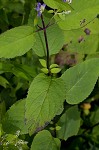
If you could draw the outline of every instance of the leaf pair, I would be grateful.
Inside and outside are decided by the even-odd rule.
[[[56,64],[51,64],[49,68],[50,70],[50,74],[51,72],[52,74],[56,74],[60,72],[61,71],[61,67],[60,69],[59,66]],[[41,71],[46,74],[48,74],[49,72],[49,70],[47,68],[46,61],[43,59],[39,59],[39,60],[41,64],[44,68],[41,68]]]

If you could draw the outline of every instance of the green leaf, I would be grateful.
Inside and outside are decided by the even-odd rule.
[[[92,124],[95,125],[93,124],[98,124],[99,122],[99,107],[98,109],[91,113],[91,115],[90,119]]]
[[[87,0],[80,0],[78,3],[78,0],[74,0],[76,1],[73,1],[71,5],[74,9],[70,14],[66,15],[65,20],[58,21],[61,20],[59,19],[61,18],[57,15],[55,15],[55,20],[59,22],[58,23],[58,24],[60,27],[61,28],[64,30],[68,30],[81,28],[84,25],[88,23],[94,19],[97,15],[99,12],[99,1],[95,2],[97,1],[93,0],[91,2]]]
[[[16,76],[19,78],[24,78],[22,79],[29,80],[30,81],[31,79],[31,82],[36,75],[36,70],[34,66],[33,68],[31,67],[26,65],[20,64],[17,65],[16,63],[14,66],[13,64],[13,67],[11,71],[9,72],[11,72]]]
[[[17,67],[16,65],[13,67],[18,68],[19,71],[24,73],[26,75],[24,76],[28,76],[27,77],[30,82],[31,77],[33,79],[37,74],[35,66],[31,66],[20,64],[19,66],[19,63]],[[13,73],[17,76],[13,71],[11,72]]]
[[[29,13],[28,20],[28,25],[35,28],[35,27],[38,23],[39,16],[38,18],[36,9],[33,9],[37,6],[35,4],[37,3],[36,0],[32,0],[31,2],[29,1],[27,1],[28,4],[28,8],[33,8],[31,9],[30,9],[28,13]]]
[[[63,79],[65,83],[65,87],[66,101],[70,104],[77,104],[81,102],[89,96],[89,95],[92,91],[98,78],[99,74],[99,60],[98,58],[94,59],[96,58],[92,59],[91,59],[77,65],[69,69],[65,72],[64,73],[61,78]]]
[[[5,72],[11,72],[12,73],[19,78],[22,78],[26,80],[30,80],[29,81],[33,79],[36,75],[36,71],[35,67],[31,67],[26,65],[20,64],[16,65],[18,64],[13,64],[4,62],[0,62],[0,71]]]
[[[55,130],[56,128],[56,132],[57,131],[61,129],[61,127],[60,126],[56,126]]]
[[[51,73],[55,73],[56,74],[60,72],[61,70],[61,68],[52,68],[51,71]]]
[[[0,62],[0,71],[6,72],[10,72],[12,70],[13,66],[13,64],[2,62]]]
[[[55,64],[51,64],[50,67],[50,69],[59,67],[59,65]]]
[[[97,52],[98,51],[99,37],[99,22],[97,18],[96,20],[95,18],[94,23],[93,22],[86,26],[82,29],[72,30],[68,31],[64,31],[65,43],[68,43],[68,49],[72,52],[76,52],[82,54],[93,54]],[[89,36],[88,34],[87,36],[84,31],[86,30],[87,28],[90,32]]]
[[[12,134],[8,134],[6,138],[7,141],[9,141],[9,143],[12,142],[14,142],[15,139],[16,141],[17,137],[17,136]]]
[[[0,58],[4,57],[5,58],[13,58],[17,56],[20,56],[24,54],[31,49],[35,41],[34,33],[33,32],[33,28],[29,26],[19,26],[21,27],[17,27],[7,31],[4,33],[0,35]]]
[[[99,139],[99,121],[98,123],[92,130],[91,134],[91,138],[94,143],[96,143],[98,148],[97,148],[91,150],[99,150],[99,145],[98,147]],[[95,125],[95,124],[94,123],[94,125]]]
[[[54,9],[65,10],[72,10],[72,7],[67,3],[65,3],[61,0],[53,0],[47,1],[49,0],[43,0],[46,5]]]
[[[75,8],[74,9],[78,11],[87,9],[88,8],[96,6],[99,4],[99,1],[93,0],[89,1],[85,0],[79,0],[81,1],[76,0],[74,1],[72,1],[71,5],[73,5],[71,6]]]
[[[21,135],[22,134],[27,134],[28,132],[28,128],[29,126],[25,124],[25,120],[24,117],[25,119],[24,113],[25,115],[25,100],[21,100],[12,105],[8,111],[7,112],[5,116],[5,117],[2,122],[3,126],[3,130],[7,133],[13,133],[11,134],[17,133],[15,132],[19,130]]]
[[[39,59],[40,62],[42,66],[46,68],[47,66],[46,65],[46,61],[43,59]]]
[[[66,140],[70,137],[76,135],[77,135],[78,132],[80,127],[80,112],[78,110],[77,106],[73,106],[70,108],[63,114],[58,122],[58,124],[61,128],[61,129],[57,131],[57,137],[61,139]]]
[[[80,43],[79,44],[77,40],[76,43],[72,44],[74,45],[71,44],[71,48],[72,50],[82,54],[92,54],[96,53],[96,52],[98,49],[99,39],[99,35],[98,34],[94,34],[89,36],[84,36],[84,41],[83,41]]]
[[[43,73],[48,74],[48,72],[49,72],[47,68],[42,68],[41,70]]]
[[[49,10],[48,13],[54,13],[54,11],[53,10]]]
[[[4,77],[0,76],[0,85],[4,87],[5,88],[8,86],[6,85],[10,83],[4,78]]]
[[[44,130],[40,132],[34,137],[34,139],[32,143],[31,149],[29,150],[60,150],[60,140],[58,138],[54,138],[50,133],[49,131],[45,130]]]
[[[50,55],[58,53],[62,47],[64,43],[64,35],[61,29],[55,24],[47,28],[47,36],[48,40],[49,52]],[[40,31],[35,34],[36,41],[33,47],[33,49],[37,55],[41,57],[46,55],[46,49],[44,35],[43,31]]]
[[[2,125],[0,122],[0,139],[1,137],[4,133],[3,128],[2,130]],[[1,119],[0,121],[1,122]]]
[[[62,107],[64,100],[64,93],[65,95],[64,87],[64,83],[62,79],[58,78],[59,79],[54,79],[51,77],[47,76],[43,74],[39,74],[33,81],[31,84],[28,94],[26,102],[26,111],[25,115],[26,119],[26,122],[30,124],[29,133],[32,134],[36,131],[38,131],[45,127],[51,120],[54,116],[58,114],[58,113]]]
[[[3,102],[0,102],[0,123],[3,118],[6,112],[6,108],[4,100]]]

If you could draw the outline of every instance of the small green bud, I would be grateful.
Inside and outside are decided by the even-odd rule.
[[[51,73],[57,74],[58,73],[61,71],[61,68],[52,68],[51,71]]]
[[[53,10],[49,10],[48,13],[53,13],[54,11]]]
[[[90,112],[87,108],[86,110],[85,108],[84,113],[86,116],[89,115]]]
[[[57,68],[60,67],[56,64],[51,64],[50,67],[51,70],[53,68]]]
[[[50,130],[53,130],[51,131],[56,130],[52,127],[50,127]]]
[[[42,68],[41,70],[43,73],[48,74],[48,72],[49,72],[47,68]]]
[[[46,63],[47,62],[43,59],[39,59],[40,63],[43,67],[47,68]]]
[[[57,131],[61,129],[61,127],[60,126],[56,126],[56,129]]]

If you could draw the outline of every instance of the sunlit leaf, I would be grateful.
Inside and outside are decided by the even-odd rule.
[[[56,64],[51,64],[50,67],[50,69],[60,67]]]
[[[52,68],[51,71],[51,73],[55,73],[56,74],[60,72],[61,70],[61,68]]]
[[[58,25],[61,26],[59,27],[65,30],[77,29],[82,27],[84,25],[88,23],[94,19],[97,15],[99,12],[99,1],[91,0],[92,1],[84,0],[80,0],[78,3],[78,0],[74,0],[76,1],[73,1],[71,5],[74,9],[70,14],[66,15],[65,20],[61,20],[59,16],[57,16],[59,15],[55,16],[56,21],[58,21]]]
[[[17,56],[20,56],[24,54],[31,49],[35,41],[35,37],[33,32],[33,28],[29,26],[19,26],[21,27],[17,27],[7,31],[0,35],[0,58],[4,57],[5,58],[13,58]]]
[[[84,27],[80,29],[65,31],[64,30],[65,43],[68,43],[68,49],[72,52],[76,52],[82,54],[93,54],[99,51],[98,49],[99,39],[99,19],[95,19],[89,24],[88,24]]]
[[[42,66],[46,68],[47,66],[46,65],[46,61],[43,59],[39,59],[40,62]]]
[[[72,11],[72,7],[67,3],[65,3],[61,0],[53,0],[47,1],[49,0],[43,0],[45,4],[48,4],[46,5],[54,9],[65,10],[70,10],[71,9]]]
[[[66,101],[70,104],[75,104],[79,103],[88,97],[89,95],[92,91],[98,78],[99,74],[99,59],[97,58],[95,59],[91,59],[77,65],[69,69],[62,75],[62,79],[64,80],[65,84],[65,89]]]
[[[43,73],[48,74],[48,72],[49,72],[47,68],[42,68],[41,70]]]

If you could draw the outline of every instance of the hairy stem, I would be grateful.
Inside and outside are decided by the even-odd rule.
[[[50,66],[49,61],[49,52],[48,41],[47,37],[46,28],[43,17],[42,13],[41,16],[41,18],[43,27],[44,35],[46,47],[47,56],[46,60],[47,66],[48,71],[49,69],[49,64]]]

